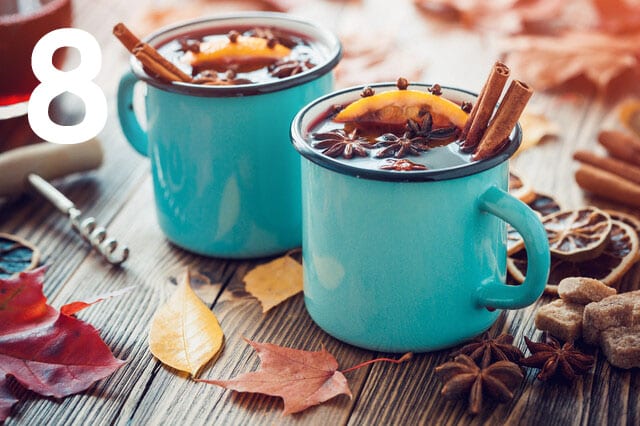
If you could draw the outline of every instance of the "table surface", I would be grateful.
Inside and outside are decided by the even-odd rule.
[[[320,330],[306,313],[302,295],[297,295],[264,315],[257,300],[244,291],[243,277],[251,268],[268,260],[234,261],[196,256],[171,245],[162,235],[155,218],[148,161],[131,150],[120,130],[115,110],[115,94],[119,75],[126,70],[128,55],[111,34],[111,27],[120,20],[141,31],[148,25],[149,7],[171,6],[171,1],[75,0],[74,25],[93,33],[102,47],[103,67],[96,81],[107,95],[110,116],[100,138],[105,151],[105,162],[99,170],[58,180],[54,184],[84,211],[106,226],[110,235],[130,246],[132,256],[122,268],[111,268],[100,260],[69,227],[68,222],[40,197],[27,195],[0,201],[0,232],[14,233],[35,243],[43,253],[43,263],[49,265],[44,292],[54,306],[135,285],[135,289],[125,297],[114,298],[79,314],[80,318],[96,326],[116,357],[127,360],[126,365],[85,392],[59,400],[43,398],[15,387],[20,400],[6,424],[478,424],[482,423],[563,424],[640,424],[640,375],[637,369],[629,371],[612,368],[598,351],[594,370],[571,385],[539,382],[530,368],[512,400],[504,405],[487,401],[484,411],[475,417],[467,414],[465,401],[448,401],[439,395],[441,385],[434,375],[434,367],[448,360],[449,350],[416,355],[410,362],[401,365],[375,364],[347,374],[354,398],[340,396],[302,413],[283,417],[281,399],[254,394],[240,394],[193,381],[158,362],[148,349],[148,327],[155,310],[175,289],[174,281],[188,266],[207,276],[213,285],[199,288],[198,293],[218,317],[227,338],[221,356],[203,370],[202,378],[228,378],[258,368],[258,358],[242,337],[300,349],[317,350],[324,344],[344,368],[381,355],[341,343]],[[420,15],[409,0],[388,3],[383,0],[345,3],[315,0],[293,11],[344,34],[358,29],[375,37],[379,27],[394,47],[394,55],[410,65],[415,51],[420,53],[421,76],[424,81],[479,90],[496,55],[496,38],[445,25]],[[574,149],[595,147],[596,135],[609,116],[612,105],[590,90],[575,94],[535,93],[531,108],[546,113],[561,127],[560,137],[521,154],[511,163],[537,190],[555,195],[567,208],[593,204],[603,207],[615,207],[601,200],[587,198],[572,180],[576,165],[571,158]],[[507,332],[515,335],[515,344],[525,350],[523,336],[540,337],[532,322],[536,307],[549,300],[543,297],[535,306],[502,313],[490,332]],[[33,138],[23,120],[10,120],[0,124],[0,149],[9,149]],[[237,6],[205,1],[176,9],[167,19],[231,10]],[[620,284],[627,289],[640,283],[640,268],[636,265]]]

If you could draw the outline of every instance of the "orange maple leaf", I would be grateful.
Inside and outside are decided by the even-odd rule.
[[[592,0],[599,16],[599,27],[606,31],[618,33],[639,31],[640,27],[640,0]]]
[[[320,404],[340,394],[352,396],[346,377],[338,369],[338,363],[334,356],[324,349],[313,352],[282,347],[274,344],[253,342],[245,339],[257,352],[261,360],[261,365],[259,371],[244,373],[230,380],[197,380],[241,392],[252,392],[281,397],[284,402],[284,415],[302,411],[312,406]]]
[[[636,69],[640,66],[640,32],[621,35],[616,35],[597,32],[584,32],[570,31],[558,36],[521,36],[510,39],[504,45],[507,55],[506,61],[512,69],[513,73],[523,80],[529,82],[538,90],[544,90],[558,86],[574,78],[581,76],[594,83],[599,90],[604,90],[610,81],[629,70]]]
[[[424,13],[442,18],[451,21],[456,21],[469,28],[480,28],[507,33],[519,33],[530,27],[547,27],[551,21],[559,16],[565,7],[564,2],[543,0],[498,0],[494,1],[476,0],[414,0],[415,6]]]

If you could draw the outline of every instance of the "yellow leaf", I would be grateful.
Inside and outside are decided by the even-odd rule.
[[[303,287],[303,282],[302,265],[288,255],[286,255],[255,268],[245,275],[244,279],[246,291],[255,297],[261,302],[263,309],[263,313],[269,310],[283,301],[302,291]]]
[[[149,342],[151,353],[163,363],[176,369],[187,372],[196,377],[200,369],[214,356],[219,352],[223,345],[224,335],[216,317],[194,292],[191,287],[189,270],[186,272],[184,280],[179,284],[177,289],[167,302],[157,310],[152,320],[149,336]]]
[[[557,124],[549,120],[545,115],[525,112],[520,118],[519,122],[522,127],[523,135],[522,142],[516,154],[518,154],[527,149],[533,147],[547,138],[553,138],[558,136],[560,132]]]

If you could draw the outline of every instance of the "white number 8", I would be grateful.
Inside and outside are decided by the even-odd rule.
[[[31,128],[39,137],[50,142],[61,144],[74,144],[86,141],[94,137],[104,128],[107,118],[107,103],[104,93],[92,80],[96,77],[101,67],[101,52],[99,44],[93,36],[85,31],[73,28],[65,28],[52,31],[39,40],[32,53],[32,68],[35,75],[40,82],[31,95],[28,106],[28,118]],[[64,126],[54,123],[49,116],[49,105],[54,98],[65,92],[70,92],[81,98],[85,106],[85,116],[81,122],[72,126]],[[52,62],[54,52],[61,47],[75,47],[80,53],[80,63],[77,68],[69,71],[62,71],[56,68]]]

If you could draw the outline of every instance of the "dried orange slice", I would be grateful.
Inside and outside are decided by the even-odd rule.
[[[612,225],[610,216],[602,210],[590,206],[579,209],[560,211],[544,217],[542,221],[548,236],[550,250],[552,255],[559,258],[575,262],[596,258],[604,249],[608,241]]]
[[[534,193],[534,199],[527,203],[531,209],[538,214],[540,218],[559,211],[562,209],[559,204],[552,196],[535,192]],[[524,242],[520,234],[512,227],[508,224],[507,229],[507,254],[510,256],[520,250],[524,247]]]
[[[612,219],[618,220],[632,227],[636,232],[640,240],[640,219],[633,215],[614,210],[604,210],[609,214]],[[640,260],[640,250],[638,253],[638,260]]]
[[[535,192],[535,195],[533,199],[527,203],[533,210],[541,214],[543,217],[557,212],[563,209],[560,205],[552,196],[542,193]]]
[[[580,262],[572,262],[552,257],[548,286],[553,293],[553,286],[557,286],[562,279],[574,276],[582,276],[597,279],[610,286],[617,282],[633,265],[637,260],[640,244],[637,233],[632,227],[618,220],[611,220],[612,226],[609,240],[603,251],[597,258]],[[527,264],[526,250],[522,250],[507,259],[507,266],[509,273],[514,280],[520,283],[524,281]]]
[[[37,266],[40,258],[40,252],[37,247],[28,241],[11,234],[0,233],[0,278],[7,278],[16,273],[33,269]]]
[[[200,43],[198,53],[189,51],[183,56],[183,60],[187,62],[193,67],[201,68],[206,67],[222,72],[230,68],[240,72],[247,72],[261,68],[289,55],[292,50],[276,42],[271,48],[268,40],[259,37],[237,36],[233,42],[227,37],[222,37]]]
[[[632,131],[637,135],[640,136],[640,99],[634,98],[622,102],[618,108],[618,115],[621,122],[625,127]]]
[[[509,193],[525,203],[529,203],[535,199],[536,194],[531,185],[521,176],[511,170],[509,172],[509,181],[508,185]]]
[[[351,123],[364,123],[378,125],[404,126],[408,119],[420,122],[427,112],[431,114],[434,127],[442,127],[452,124],[459,128],[463,128],[467,120],[468,114],[457,104],[440,96],[415,90],[393,90],[362,98],[350,104],[338,113],[334,119],[338,122]]]

